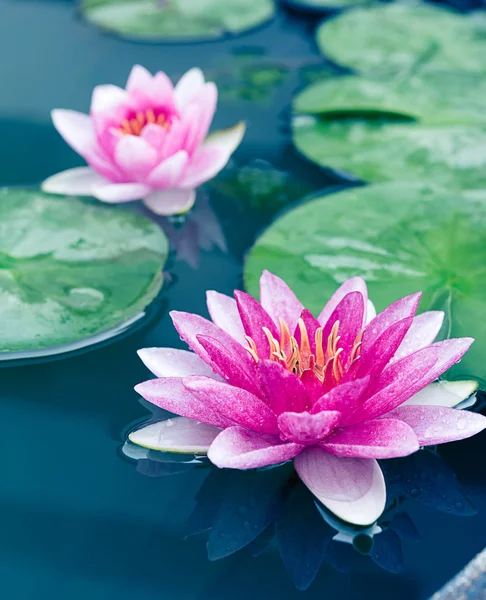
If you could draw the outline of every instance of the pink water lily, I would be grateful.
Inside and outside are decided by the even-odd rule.
[[[142,66],[136,65],[132,70],[125,89],[112,85],[101,85],[95,88],[92,97],[90,115],[68,110],[57,109],[52,111],[53,124],[66,142],[85,159],[89,166],[71,169],[50,177],[42,185],[43,190],[51,193],[93,196],[103,202],[116,203],[142,199],[149,208],[158,214],[167,215],[181,213],[190,209],[195,200],[195,188],[215,176],[225,165],[242,140],[245,130],[244,124],[240,123],[231,129],[217,132],[207,137],[217,106],[217,89],[214,83],[206,82],[200,69],[194,68],[187,72],[174,87],[168,76],[162,71],[153,76]]]
[[[421,447],[466,438],[486,428],[485,416],[449,407],[460,401],[455,388],[441,395],[440,389],[426,387],[462,357],[473,341],[470,337],[433,342],[442,325],[443,313],[432,311],[415,316],[421,294],[413,294],[396,302],[376,316],[363,279],[351,278],[336,291],[317,318],[304,308],[289,287],[279,278],[265,271],[261,279],[260,303],[247,294],[236,290],[234,299],[213,291],[207,293],[208,307],[212,322],[192,313],[171,312],[175,328],[193,352],[164,348],[143,349],[138,354],[157,377],[135,387],[147,401],[182,417],[150,425],[130,435],[131,442],[170,452],[206,452],[209,459],[220,468],[249,469],[274,465],[293,459],[296,471],[304,483],[327,508],[343,519],[363,526],[375,522],[385,507],[386,493],[383,475],[377,460],[409,455]]]

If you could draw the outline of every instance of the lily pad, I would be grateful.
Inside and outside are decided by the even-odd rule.
[[[273,0],[178,0],[81,0],[81,12],[87,20],[103,29],[131,38],[158,41],[171,41],[201,39],[213,39],[240,33],[257,26],[272,18],[275,13],[275,5]]]
[[[346,11],[321,25],[317,32],[317,42],[323,54],[341,65],[369,74],[384,74],[407,72],[424,68],[486,71],[486,39],[484,35],[484,21],[471,16],[464,16],[444,8],[413,2],[378,4],[368,7],[360,7]]]
[[[423,184],[397,182],[356,188],[317,198],[289,212],[275,222],[257,241],[250,253],[245,266],[245,280],[248,291],[257,296],[259,276],[265,268],[285,279],[308,308],[317,315],[325,302],[343,281],[355,275],[362,276],[368,283],[371,298],[380,311],[399,298],[420,290],[424,291],[419,310],[444,310],[446,315],[441,337],[473,336],[477,340],[463,359],[448,372],[449,379],[464,378],[480,380],[484,388],[486,381],[486,263],[486,196],[478,197],[445,191]]]
[[[5,189],[0,192],[0,320],[2,324],[0,340],[0,360],[58,353],[91,344],[116,333],[130,321],[138,317],[158,293],[162,284],[162,270],[168,251],[166,237],[156,224],[145,217],[126,209],[101,205],[90,200],[61,196],[54,196],[31,190]]]
[[[330,11],[338,10],[364,4],[369,4],[373,2],[373,0],[284,0],[284,4],[297,10],[314,13],[327,13]]]
[[[486,124],[486,73],[474,73],[466,71],[433,71],[426,74],[418,74],[405,78],[372,79],[368,77],[348,76],[330,79],[312,84],[295,97],[294,110],[299,113],[328,116],[382,113],[411,118],[427,124],[453,124],[457,125]]]
[[[350,175],[355,178],[369,182],[419,180],[433,181],[449,189],[477,189],[486,188],[486,128],[467,126],[430,126],[417,124],[376,121],[369,121],[362,119],[327,121],[310,117],[295,117],[293,125],[293,137],[295,145],[301,153],[318,164]]]

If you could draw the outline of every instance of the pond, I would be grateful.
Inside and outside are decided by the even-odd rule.
[[[83,20],[74,2],[63,0],[4,0],[0,1],[1,95],[0,184],[31,189],[52,174],[84,164],[52,127],[50,112],[56,106],[87,112],[93,87],[108,82],[123,86],[133,64],[143,65],[153,73],[164,69],[174,80],[197,64],[221,89],[213,129],[227,128],[243,118],[247,124],[247,134],[224,172],[198,192],[195,208],[184,218],[152,217],[167,234],[172,249],[165,265],[163,288],[143,319],[117,338],[84,351],[9,363],[0,369],[0,416],[4,454],[0,491],[0,588],[5,598],[154,600],[300,598],[274,544],[248,547],[226,557],[221,539],[206,548],[208,534],[186,535],[210,527],[223,490],[233,490],[234,498],[225,498],[227,514],[219,517],[218,533],[244,547],[244,530],[254,523],[257,508],[272,497],[276,469],[256,472],[267,479],[245,478],[245,472],[231,472],[232,481],[221,481],[221,471],[204,464],[166,463],[155,458],[141,466],[122,451],[128,432],[148,418],[147,404],[141,404],[133,386],[150,377],[136,350],[151,347],[185,347],[167,314],[173,309],[207,316],[206,289],[228,294],[245,287],[242,265],[253,244],[271,222],[311,194],[334,191],[355,184],[309,161],[292,147],[291,104],[294,92],[342,70],[323,61],[313,36],[317,18],[281,8],[273,20],[242,34],[199,43],[149,43],[120,38]],[[427,451],[419,460],[388,467],[399,501],[382,525],[389,541],[366,556],[343,543],[334,549],[304,557],[306,564],[325,558],[314,582],[304,594],[309,599],[426,600],[483,549],[486,536],[486,469],[483,458],[486,438],[484,434],[441,447],[438,455]],[[331,145],[337,168],[353,173],[351,154]],[[477,373],[478,353],[456,375],[481,379],[485,373]],[[297,272],[306,292],[315,272]],[[299,544],[299,527],[291,525],[286,538]],[[470,322],[468,334],[460,323],[457,335],[480,335]],[[409,293],[397,284],[389,301]],[[198,503],[200,513],[187,524],[202,485]],[[380,184],[387,177],[370,178],[358,170],[356,175]],[[434,299],[429,306],[442,309],[446,301]],[[329,294],[329,282],[323,284],[322,305]],[[260,266],[258,248],[249,259]],[[266,516],[261,532],[274,522]],[[464,226],[464,239],[471,240],[468,227]],[[272,258],[278,272],[278,256]]]

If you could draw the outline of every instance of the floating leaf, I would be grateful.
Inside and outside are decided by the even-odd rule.
[[[313,13],[327,13],[330,11],[352,7],[363,4],[369,4],[373,2],[373,0],[284,0],[284,4],[285,4],[292,8]]]
[[[274,0],[195,0],[81,0],[81,11],[86,19],[99,27],[126,37],[159,41],[171,41],[197,39],[213,39],[223,37],[229,34],[237,34],[257,26],[274,16],[275,10]]]
[[[385,74],[405,72],[427,68],[485,71],[486,41],[484,37],[484,20],[471,16],[464,16],[447,9],[420,3],[397,2],[390,4],[377,3],[373,6],[351,9],[322,24],[317,33],[318,44],[323,54],[340,64],[370,74]]]
[[[467,126],[429,126],[416,124],[379,122],[360,119],[334,121],[330,122],[308,117],[295,117],[293,127],[293,136],[296,147],[308,158],[319,164],[369,182],[418,180],[435,182],[448,189],[477,189],[486,188],[486,128]]]
[[[407,78],[393,78],[379,79],[366,77],[350,76],[339,77],[315,83],[296,96],[294,103],[294,110],[299,113],[329,116],[383,113],[412,118],[427,124],[452,124],[457,125],[486,124],[486,73],[474,73],[466,71],[433,71],[425,74],[417,74]]]
[[[161,270],[167,255],[167,241],[160,229],[148,219],[129,210],[102,205],[86,199],[53,196],[30,190],[11,189],[0,192],[0,317],[2,333],[0,337],[0,359],[15,358],[19,352],[34,355],[40,352],[47,354],[72,349],[66,345],[86,346],[99,335],[121,326],[141,313],[157,294],[162,284]]]
[[[486,195],[462,195],[436,189],[423,184],[403,183],[391,183],[357,188],[315,199],[289,212],[275,222],[257,241],[250,253],[245,268],[246,287],[253,295],[258,295],[258,279],[264,268],[285,279],[304,304],[317,314],[340,283],[352,276],[359,275],[367,281],[371,297],[380,311],[397,299],[411,293],[424,290],[419,310],[444,310],[446,315],[442,335],[451,337],[474,336],[476,341],[462,360],[449,371],[449,376],[486,380],[486,322],[484,318],[486,306]]]

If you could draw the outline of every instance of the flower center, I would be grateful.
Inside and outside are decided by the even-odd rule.
[[[277,341],[265,326],[263,330],[269,342],[270,350],[268,358],[281,364],[288,370],[301,377],[306,370],[312,371],[321,383],[325,383],[326,373],[332,372],[335,381],[339,383],[345,373],[342,358],[343,348],[339,346],[340,336],[338,335],[340,322],[336,320],[327,339],[323,341],[323,328],[318,328],[315,332],[315,352],[312,352],[308,333],[303,319],[299,318],[298,325],[300,336],[300,345],[295,337],[290,335],[289,329],[284,320],[280,318],[280,341]],[[351,349],[348,366],[359,359],[362,333],[361,331],[357,336]],[[244,336],[249,345],[247,350],[257,363],[261,358],[254,340],[249,336]]]
[[[122,120],[118,130],[127,135],[141,136],[140,135],[145,125],[152,123],[160,126],[167,130],[170,125],[170,121],[167,115],[160,110],[148,109],[145,111],[139,111],[130,115],[126,118]]]

